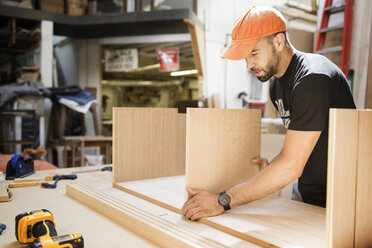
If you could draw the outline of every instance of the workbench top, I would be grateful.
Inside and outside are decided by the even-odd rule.
[[[10,189],[13,195],[11,202],[4,202],[0,203],[0,223],[6,224],[7,227],[0,236],[0,247],[5,248],[22,247],[26,246],[17,242],[15,235],[15,218],[18,214],[35,210],[44,209],[51,211],[55,219],[57,232],[60,235],[75,232],[81,233],[85,242],[85,247],[94,248],[111,247],[157,247],[150,242],[130,232],[103,216],[91,209],[67,196],[65,193],[66,184],[72,182],[68,180],[60,180],[55,189],[46,189],[39,186]],[[74,181],[100,185],[102,187],[111,187],[112,183],[112,172],[106,171],[100,171],[98,172],[93,172],[78,174],[78,179]],[[85,167],[62,169],[38,171],[27,178],[43,178],[57,174],[70,174],[75,171],[102,167],[104,166],[91,166]]]
[[[112,172],[106,171],[98,171],[78,174],[78,179],[73,181],[67,180],[62,180],[58,182],[57,188],[53,189],[46,189],[39,186],[19,188],[12,188],[13,199],[9,202],[0,203],[0,223],[6,224],[7,228],[0,237],[0,246],[7,248],[24,246],[16,241],[15,234],[15,216],[22,213],[40,209],[47,209],[53,213],[56,224],[57,233],[60,235],[75,232],[81,233],[85,242],[85,247],[93,248],[97,247],[156,247],[154,244],[129,231],[120,225],[114,222],[90,208],[74,200],[66,195],[66,184],[71,183],[73,184],[77,182],[86,184],[106,193],[123,200],[129,204],[136,206],[162,218],[216,241],[227,247],[258,247],[258,246],[198,222],[189,221],[177,214],[137,197],[112,187]],[[43,178],[57,174],[71,174],[79,170],[88,170],[96,168],[101,168],[104,166],[85,166],[87,167],[69,168],[53,170],[38,171],[28,178]],[[314,210],[315,215],[320,214]],[[278,239],[286,239],[284,236]]]

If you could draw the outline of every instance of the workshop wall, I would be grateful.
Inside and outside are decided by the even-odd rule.
[[[247,71],[244,60],[240,61],[232,61],[219,58],[231,40],[231,34],[233,26],[238,17],[255,4],[257,6],[262,5],[271,6],[284,4],[286,0],[254,0],[250,1],[240,0],[233,0],[227,2],[223,0],[202,0],[198,2],[198,17],[205,25],[206,68],[204,86],[204,93],[205,97],[210,97],[214,94],[220,94],[221,107],[234,108],[242,108],[242,101],[238,98],[238,94],[243,91],[251,94],[250,90],[252,82],[252,78]],[[267,94],[262,94],[262,100],[267,99]]]
[[[54,36],[55,43],[54,48],[56,63],[59,63],[61,69],[58,74],[58,77],[59,85],[64,85],[68,86],[77,85],[79,80],[79,75],[78,52],[78,42],[79,41],[63,37]],[[60,76],[59,74],[64,74]]]

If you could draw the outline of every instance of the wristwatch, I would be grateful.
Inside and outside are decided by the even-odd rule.
[[[230,204],[231,200],[230,196],[226,193],[226,191],[222,192],[221,192],[218,199],[219,204],[223,206],[224,210],[227,211],[231,209]]]

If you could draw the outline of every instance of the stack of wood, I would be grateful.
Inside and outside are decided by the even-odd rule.
[[[64,12],[64,0],[39,0],[40,10],[45,11],[46,11],[63,14]]]

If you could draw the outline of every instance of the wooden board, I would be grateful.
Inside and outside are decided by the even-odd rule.
[[[327,189],[327,247],[353,247],[354,237],[354,229],[355,195],[356,173],[357,148],[358,126],[358,113],[354,110],[346,110],[330,109],[329,135]]]
[[[327,182],[327,247],[353,247],[354,243],[354,228],[356,172],[357,150],[358,126],[358,111],[351,109],[330,109],[329,136]]]
[[[15,188],[11,189],[13,196],[10,202],[0,202],[1,223],[7,224],[7,227],[0,236],[0,247],[5,248],[23,247],[27,244],[20,244],[15,237],[15,216],[21,213],[42,209],[46,209],[52,212],[55,220],[58,234],[65,234],[73,232],[81,233],[84,239],[84,243],[85,247],[93,248],[112,247],[129,247],[154,248],[158,246],[144,239],[77,201],[73,200],[65,194],[65,185],[72,182],[71,180],[60,180],[56,189],[47,189],[39,187],[35,187]],[[77,179],[73,182],[81,182],[108,187],[112,188],[112,172],[106,171],[99,171],[79,174]],[[81,169],[86,170],[86,168],[74,168],[36,171],[32,176],[42,178],[58,174],[70,174],[74,171]],[[104,166],[93,166],[91,168],[101,168]],[[103,234],[102,230],[108,230]]]
[[[263,247],[325,247],[325,208],[318,207],[278,197],[267,197],[261,200],[239,207],[219,216],[201,219],[199,222],[206,224],[235,236]],[[184,200],[182,196],[184,191],[185,183],[183,176],[160,178],[114,184],[114,187],[142,198],[180,214]]]
[[[4,181],[0,181],[0,202],[5,202],[10,200],[11,196],[11,195],[8,188],[8,183]]]
[[[260,110],[216,109],[191,109],[187,109],[186,126],[186,185],[195,188],[203,189],[216,193],[220,192],[236,184],[246,180],[259,171],[258,165],[254,165],[250,162],[252,158],[260,156],[260,118],[261,114]]]
[[[2,233],[0,241],[0,247],[23,247],[16,240],[14,234],[15,224],[14,217],[20,213],[46,208],[53,213],[59,234],[64,234],[72,232],[78,232],[82,234],[84,238],[85,247],[93,248],[112,247],[138,247],[143,248],[160,247],[150,241],[145,239],[85,205],[71,198],[65,194],[66,184],[78,182],[86,184],[98,190],[111,195],[123,201],[163,219],[191,230],[202,236],[222,244],[227,247],[240,248],[256,248],[257,246],[200,223],[188,221],[184,219],[180,215],[139,198],[112,187],[112,172],[106,171],[95,171],[97,172],[80,173],[75,181],[63,180],[59,181],[57,188],[51,190],[39,187],[15,188],[11,190],[14,196],[11,201],[0,203],[0,213],[6,213],[1,216],[1,223],[7,224],[7,229]],[[41,178],[57,174],[70,174],[79,170],[84,171],[88,168],[69,168],[46,171],[37,171],[33,176]],[[92,166],[94,170],[105,166]],[[102,238],[102,230],[110,230],[104,233],[104,238]],[[37,194],[37,201],[34,200]]]
[[[357,168],[356,202],[355,219],[355,247],[372,247],[372,238],[371,234],[372,230],[372,216],[371,212],[372,200],[372,179],[371,181],[372,173],[372,111],[360,110],[359,112],[359,127],[358,150],[358,155],[357,159],[358,163]]]
[[[66,191],[67,195],[81,202],[107,217],[132,231],[141,236],[162,247],[204,247],[208,248],[217,247],[227,247],[219,243],[204,237],[186,228],[177,225],[171,222],[162,219],[127,203],[104,192],[95,189],[85,184],[70,184],[66,186]]]
[[[176,109],[146,108],[113,108],[113,160],[114,182],[119,182],[184,174],[185,170],[185,118],[184,114],[178,114]]]
[[[188,29],[191,37],[191,41],[193,52],[195,66],[198,71],[197,75],[198,77],[199,82],[203,82],[204,75],[205,59],[205,45],[204,47],[205,41],[205,35],[203,27],[201,27],[189,19],[187,18],[183,21],[188,25]],[[199,88],[198,94],[202,94],[202,93]]]

